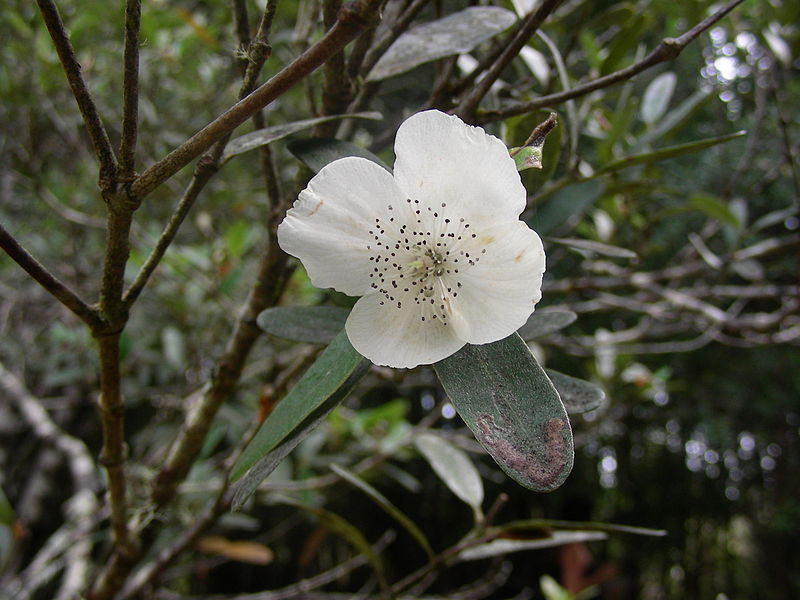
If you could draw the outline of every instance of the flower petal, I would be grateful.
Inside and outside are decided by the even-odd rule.
[[[400,309],[386,301],[382,294],[372,294],[362,297],[355,305],[346,323],[346,329],[350,342],[357,351],[375,364],[401,368],[410,368],[422,364],[430,364],[446,358],[465,345],[455,334],[452,327],[443,325],[439,319],[421,319],[422,313],[410,293],[404,307]]]
[[[406,202],[389,172],[369,160],[357,156],[337,160],[327,165],[311,180],[278,228],[278,242],[283,250],[301,260],[313,284],[317,287],[331,287],[346,294],[360,295],[370,291],[369,273],[372,266],[369,247],[375,241],[371,232],[377,218],[391,216],[390,205]]]
[[[540,237],[522,221],[495,225],[481,231],[477,237],[462,245],[462,249],[478,259],[475,265],[460,269],[456,280],[461,283],[456,296],[450,299],[452,325],[457,335],[468,343],[481,344],[500,340],[511,334],[524,324],[541,298],[541,286],[545,265],[545,255]]]
[[[399,128],[395,142],[396,161],[394,175],[398,185],[408,197],[420,200],[430,206],[440,206],[442,202],[454,207],[468,220],[486,218],[497,220],[515,220],[525,207],[526,195],[514,162],[502,141],[488,134],[481,128],[467,125],[457,117],[433,110],[418,113],[407,119]]]

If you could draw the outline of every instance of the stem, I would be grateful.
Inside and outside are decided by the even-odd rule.
[[[123,116],[121,140],[119,153],[120,159],[120,168],[119,177],[123,180],[130,180],[134,173],[134,156],[137,138],[138,104],[139,37],[141,10],[141,0],[126,0],[125,23],[124,68],[123,95]]]
[[[657,64],[675,59],[689,43],[745,0],[732,0],[715,13],[702,21],[678,38],[664,38],[653,51],[640,61],[613,73],[560,92],[541,97],[529,102],[517,104],[502,110],[482,111],[478,117],[478,121],[486,123],[504,119],[513,116],[530,112],[546,106],[552,105],[585,95],[593,91],[627,80]]]
[[[518,31],[508,45],[472,90],[461,102],[454,112],[466,120],[472,120],[476,110],[481,100],[489,91],[513,58],[517,56],[524,45],[563,0],[544,0],[535,11],[528,16],[523,27]]]
[[[89,306],[71,289],[54,276],[40,263],[0,224],[0,247],[22,268],[38,283],[93,330],[98,330],[104,328],[104,322],[96,308]]]
[[[340,114],[346,110],[353,97],[353,90],[346,72],[346,65],[344,51],[339,51],[329,58],[323,66],[322,105],[322,115]],[[336,23],[336,16],[341,4],[341,0],[325,0],[323,4],[323,21],[327,31]],[[334,137],[340,124],[334,121],[318,125],[315,129],[315,137]]]
[[[119,333],[98,338],[101,373],[101,388],[99,404],[103,433],[103,444],[99,459],[107,471],[109,499],[113,537],[116,549],[124,554],[129,554],[135,552],[135,545],[131,538],[127,523],[127,503],[126,484],[124,475],[125,449],[123,421],[124,406],[120,388],[119,349]]]
[[[81,66],[76,57],[63,23],[53,0],[36,0],[44,21],[55,47],[72,91],[77,103],[100,165],[99,182],[101,190],[106,191],[113,190],[116,184],[117,168],[116,159],[109,139],[95,104],[81,74]]]
[[[231,132],[254,114],[287,91],[315,70],[357,36],[364,29],[373,25],[376,21],[379,0],[356,0],[343,6],[339,13],[337,22],[319,41],[268,81],[232,107],[158,162],[147,169],[131,187],[132,195],[139,200],[143,198],[219,140]]]

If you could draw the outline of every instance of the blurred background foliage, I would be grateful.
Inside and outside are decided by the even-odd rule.
[[[799,173],[800,2],[746,2],[671,61],[626,82],[554,107],[561,123],[545,145],[544,170],[522,173],[532,201],[526,220],[545,236],[596,241],[634,251],[637,258],[601,255],[550,243],[543,307],[571,308],[580,315],[576,323],[533,346],[547,366],[599,383],[610,401],[600,410],[572,417],[577,452],[574,471],[564,486],[548,496],[529,493],[506,478],[465,430],[428,368],[407,373],[375,368],[346,403],[289,458],[271,478],[272,491],[293,492],[300,503],[342,516],[373,542],[397,525],[363,493],[329,476],[329,466],[380,457],[363,475],[421,528],[437,551],[457,542],[472,526],[472,510],[454,497],[409,442],[410,429],[422,420],[471,453],[487,488],[485,509],[503,493],[508,497],[496,522],[536,517],[631,524],[668,530],[661,539],[620,534],[567,549],[531,550],[448,568],[425,593],[464,598],[488,581],[498,588],[480,597],[569,598],[566,579],[598,584],[595,597],[654,599],[796,598],[800,592],[800,503],[795,480],[800,464],[800,350],[790,330],[798,326],[796,302],[780,291],[748,299],[742,309],[757,318],[787,308],[780,325],[766,321],[704,337],[712,323],[679,315],[660,331],[643,329],[626,341],[616,333],[635,330],[661,300],[637,292],[598,304],[593,279],[656,271],[696,261],[732,256],[741,249],[779,239],[778,251],[717,265],[692,286],[797,286]],[[181,422],[185,397],[207,381],[245,295],[265,236],[266,195],[255,152],[231,159],[207,187],[136,307],[123,337],[123,373],[134,507],[144,499],[146,483]],[[0,212],[4,225],[41,260],[85,297],[94,297],[104,232],[104,209],[95,188],[96,166],[60,64],[33,3],[11,0],[0,10]],[[232,104],[240,83],[236,42],[227,1],[145,2],[142,23],[138,166],[150,165]],[[528,45],[535,52],[514,61],[482,105],[489,110],[559,90],[583,78],[607,74],[640,58],[664,37],[677,36],[707,15],[712,2],[651,0],[629,2],[571,0]],[[353,555],[351,542],[317,514],[267,494],[239,513],[225,515],[211,532],[229,545],[193,548],[169,571],[168,586],[178,594],[235,593],[277,588],[332,567]],[[0,362],[23,379],[62,426],[97,451],[101,439],[93,402],[98,380],[92,340],[86,328],[4,256],[0,260]],[[0,509],[8,508],[0,549],[6,570],[24,567],[62,519],[64,466],[44,462],[38,444],[4,401],[0,406]],[[277,374],[296,373],[314,356],[314,348],[262,338],[250,357],[236,394],[224,405],[176,505],[165,515],[164,543],[194,520],[218,482],[220,465],[272,398]],[[120,138],[122,9],[94,0],[58,4],[112,140]],[[425,103],[448,58],[386,80],[366,108],[382,112],[384,121],[358,121],[352,139],[392,164],[390,137],[400,120]],[[263,81],[321,34],[316,2],[280,1]],[[133,277],[173,210],[190,175],[185,170],[152,195],[137,214],[129,270]],[[267,107],[269,126],[311,117],[319,111],[319,74]],[[396,580],[424,564],[425,556],[409,535],[400,530],[383,554],[387,580]],[[696,152],[619,169],[614,160],[744,130],[747,135]],[[521,144],[545,111],[486,124],[511,146]],[[282,140],[271,145],[284,193],[305,173]],[[283,296],[283,304],[330,302],[298,269]],[[266,566],[237,561],[230,544],[250,539],[269,551]],[[462,9],[465,2],[434,1],[417,17],[421,22]],[[338,579],[330,591],[358,590],[372,575],[362,569]],[[735,291],[720,306],[724,312],[737,300]],[[264,6],[249,2],[252,16]]]

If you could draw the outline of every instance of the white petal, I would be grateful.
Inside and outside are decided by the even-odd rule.
[[[431,364],[447,357],[454,353],[464,345],[464,341],[456,337],[452,327],[443,325],[441,320],[428,318],[421,320],[422,312],[413,301],[413,294],[409,295],[401,310],[388,302],[382,294],[371,294],[361,298],[355,305],[346,322],[346,329],[350,342],[358,352],[376,364],[394,367],[409,368],[422,364]]]
[[[451,324],[459,337],[472,344],[481,344],[499,340],[511,334],[524,324],[541,298],[541,284],[545,266],[545,256],[540,237],[523,222],[517,221],[493,226],[480,232],[477,237],[461,247],[473,257],[479,258],[475,265],[461,268],[454,279],[462,284],[456,297],[451,298]]]
[[[395,143],[396,160],[394,175],[399,186],[408,197],[419,200],[431,206],[439,206],[443,202],[454,208],[466,219],[494,218],[500,220],[516,219],[525,207],[526,195],[514,162],[503,142],[478,127],[468,126],[456,117],[433,110],[418,113],[407,119],[398,130]]]
[[[368,259],[372,254],[368,248],[375,241],[369,231],[374,227],[376,217],[388,219],[391,214],[390,205],[401,205],[405,200],[389,172],[367,159],[356,157],[350,157],[337,160],[325,166],[309,183],[278,228],[278,242],[283,250],[301,260],[313,284],[320,288],[331,287],[346,294],[360,295],[370,290],[369,272],[372,266]]]

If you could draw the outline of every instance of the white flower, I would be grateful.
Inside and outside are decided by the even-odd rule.
[[[545,259],[540,237],[518,218],[526,204],[526,193],[505,144],[478,127],[468,126],[456,117],[433,110],[414,114],[399,127],[395,143],[396,162],[393,175],[371,161],[357,157],[340,158],[324,167],[309,183],[278,228],[278,243],[287,253],[300,258],[314,286],[330,287],[349,295],[360,296],[346,322],[347,336],[356,350],[376,364],[403,368],[433,363],[449,356],[466,344],[484,344],[507,337],[525,323],[540,298]]]

